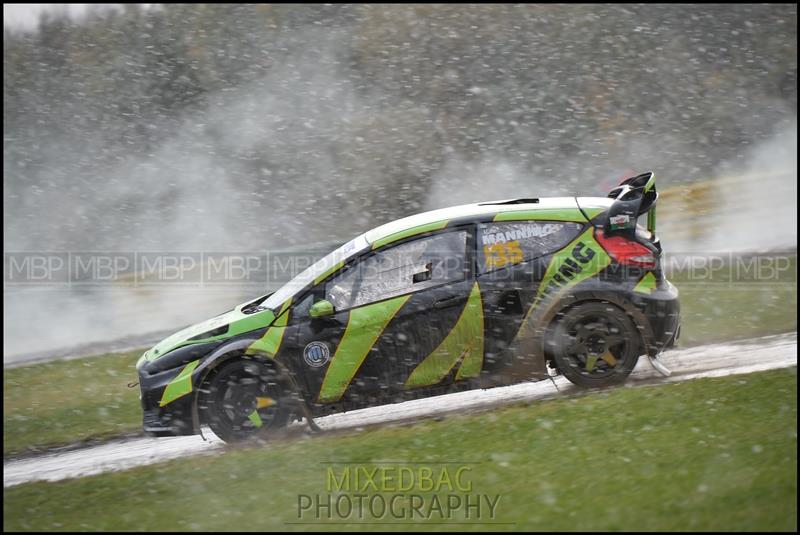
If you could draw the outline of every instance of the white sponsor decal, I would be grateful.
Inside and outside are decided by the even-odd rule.
[[[556,223],[550,223],[546,224],[530,224],[520,225],[513,229],[502,232],[496,232],[494,227],[486,229],[482,239],[484,244],[506,243],[512,241],[524,240],[530,238],[547,236],[559,232],[565,225]]]
[[[610,218],[610,222],[612,225],[619,226],[626,225],[630,220],[630,216],[622,214],[621,215],[615,216]]]
[[[330,359],[330,353],[328,347],[325,343],[314,341],[307,345],[304,350],[304,359],[307,364],[312,367],[320,367],[326,364]]]

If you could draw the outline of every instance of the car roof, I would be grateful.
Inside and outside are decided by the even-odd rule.
[[[530,213],[530,218],[535,218],[536,211],[542,214],[561,210],[581,214],[575,197],[551,197],[534,199],[508,199],[461,205],[424,212],[390,222],[367,231],[365,235],[368,242],[376,248],[386,242],[423,232],[444,228],[450,221],[457,220],[481,219],[499,214]]]
[[[591,217],[606,208],[606,201],[601,198],[552,197],[536,199],[511,199],[468,204],[434,210],[399,219],[374,228],[358,236],[327,255],[268,297],[264,305],[277,311],[285,309],[285,305],[299,292],[311,284],[315,285],[339,269],[351,258],[368,250],[373,250],[395,241],[427,232],[444,228],[451,223],[457,224],[478,221],[501,221],[541,220],[587,222],[586,213]]]

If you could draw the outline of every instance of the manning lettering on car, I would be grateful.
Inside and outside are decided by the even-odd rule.
[[[550,235],[560,231],[564,226],[563,224],[553,223],[542,225],[525,225],[519,228],[502,232],[493,232],[493,228],[485,228],[481,241],[486,244],[503,243],[514,240],[519,240],[534,237],[541,237]]]

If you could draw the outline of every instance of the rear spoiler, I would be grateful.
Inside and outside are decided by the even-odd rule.
[[[636,223],[639,216],[648,213],[647,224],[647,229],[655,234],[656,218],[656,210],[655,206],[658,196],[655,185],[655,178],[654,173],[648,172],[624,180],[616,187],[609,192],[608,197],[615,199],[608,211],[608,217],[604,229],[606,234],[628,234],[633,237],[636,231]]]

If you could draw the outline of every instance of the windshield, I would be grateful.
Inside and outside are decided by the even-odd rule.
[[[276,311],[287,300],[340,262],[346,260],[367,247],[369,244],[364,234],[362,234],[333,251],[315,263],[295,277],[267,298],[261,305]]]

